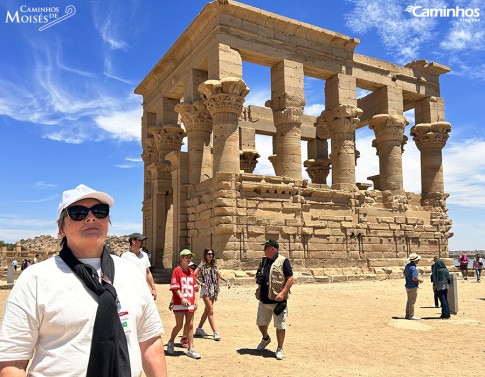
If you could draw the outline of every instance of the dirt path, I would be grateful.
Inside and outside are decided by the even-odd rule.
[[[285,343],[285,359],[281,361],[274,359],[276,341],[272,324],[270,328],[273,341],[266,351],[258,353],[255,349],[260,339],[260,334],[255,324],[257,302],[254,296],[254,288],[246,286],[223,289],[219,300],[215,306],[216,322],[223,341],[217,342],[211,339],[195,339],[195,348],[202,356],[202,360],[193,360],[185,356],[182,348],[176,346],[176,356],[167,356],[169,375],[217,376],[403,376],[410,373],[425,376],[451,375],[470,376],[481,375],[485,366],[485,285],[472,281],[458,281],[459,313],[450,320],[439,320],[440,310],[434,307],[431,285],[427,280],[419,291],[415,315],[426,319],[418,321],[408,321],[392,317],[403,317],[406,298],[403,279],[387,281],[297,285],[293,288],[289,303],[289,326]],[[158,285],[158,305],[165,329],[164,341],[167,341],[174,323],[173,314],[166,309],[171,296],[167,285]],[[1,290],[0,295],[0,314],[3,314],[5,297],[10,292]],[[213,334],[206,323],[205,331]],[[196,323],[200,317],[200,309],[196,316]]]

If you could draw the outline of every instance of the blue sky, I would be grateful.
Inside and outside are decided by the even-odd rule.
[[[205,5],[206,1],[194,0],[176,2],[160,1],[110,0],[97,1],[5,0],[0,5],[0,175],[0,240],[11,242],[44,234],[56,235],[55,216],[62,191],[81,183],[109,193],[115,198],[110,234],[122,235],[141,230],[141,207],[143,187],[143,163],[141,159],[140,122],[142,98],[133,94],[134,89]],[[485,134],[481,111],[485,98],[485,5],[483,1],[420,0],[350,0],[342,1],[250,0],[247,4],[360,39],[354,52],[399,64],[418,59],[425,59],[450,66],[453,71],[441,77],[442,96],[445,100],[446,119],[453,126],[450,138],[444,150],[445,191],[451,194],[448,200],[449,214],[454,223],[449,249],[484,249],[485,220],[481,213],[485,208]],[[243,64],[243,77],[251,89],[245,103],[262,105],[270,96],[269,68]],[[370,130],[358,130],[356,147],[362,152],[357,167],[358,181],[366,181],[366,177],[378,173],[378,159],[370,145],[373,135]],[[419,153],[410,137],[404,153],[404,184],[407,191],[420,192]],[[420,6],[417,15],[423,15],[423,9],[448,7],[479,10],[481,18],[465,21],[452,17],[418,17],[404,10],[409,6]],[[317,115],[323,110],[323,81],[309,78],[305,80],[306,113]],[[259,136],[257,146],[262,156],[256,172],[274,175],[271,165],[266,161],[269,139]],[[67,17],[45,29],[46,23],[34,23],[38,7],[51,8],[42,14],[49,21]],[[405,114],[411,122],[406,134],[414,123],[413,112]],[[76,12],[66,13],[67,5],[72,5]]]

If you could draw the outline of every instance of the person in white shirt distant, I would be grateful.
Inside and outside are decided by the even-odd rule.
[[[148,238],[143,235],[139,233],[134,233],[129,236],[129,241],[130,247],[128,251],[123,253],[120,257],[127,259],[136,264],[142,274],[145,278],[155,301],[157,297],[157,293],[154,281],[152,274],[150,270],[151,264],[147,253],[141,250],[144,246],[144,241]]]

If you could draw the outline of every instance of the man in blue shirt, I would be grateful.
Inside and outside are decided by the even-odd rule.
[[[417,296],[417,292],[419,285],[424,280],[419,277],[416,265],[418,264],[421,258],[417,253],[412,253],[409,257],[409,263],[405,266],[404,273],[406,281],[405,285],[407,293],[407,298],[406,313],[405,318],[411,320],[416,320],[421,319],[414,316],[414,307],[416,302]]]

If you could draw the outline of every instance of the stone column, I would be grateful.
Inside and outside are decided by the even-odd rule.
[[[187,197],[188,171],[187,167],[188,161],[187,154],[179,151],[171,151],[166,157],[171,166],[171,184],[173,188],[173,243],[172,248],[173,252],[172,257],[172,266],[175,267],[179,262],[179,252],[184,248],[191,248],[188,236],[187,227],[187,205],[186,207]]]
[[[319,116],[315,124],[316,129],[316,139],[309,141],[307,145],[308,149],[308,159],[304,163],[307,172],[312,180],[312,183],[323,184],[327,184],[327,178],[330,171],[331,162],[329,158],[328,149],[328,140],[330,137],[328,127],[323,118]]]
[[[421,153],[421,176],[422,194],[424,200],[432,197],[437,193],[444,194],[443,170],[442,159],[442,150],[444,147],[451,131],[451,125],[447,122],[434,122],[432,123],[425,123],[417,124],[411,128],[410,133],[417,146]]]
[[[213,119],[213,176],[218,172],[223,172],[240,173],[240,164],[238,119],[241,114],[245,96],[250,92],[242,78],[228,77],[220,80],[208,80],[199,86],[199,90],[206,106]]]
[[[274,166],[276,175],[281,176],[287,176],[291,178],[298,179],[302,179],[301,142],[301,127],[304,105],[305,107],[304,88],[304,72],[302,63],[287,60],[283,60],[275,64],[271,69],[271,100],[267,101],[265,106],[272,108],[276,134],[273,139],[273,149],[274,155],[270,159]]]
[[[181,126],[177,124],[168,123],[160,127],[151,127],[148,132],[153,135],[158,154],[158,158],[150,167],[150,171],[152,178],[152,193],[151,206],[152,214],[151,218],[152,236],[152,264],[156,267],[162,267],[169,268],[173,266],[164,264],[166,260],[165,252],[166,234],[167,214],[169,210],[167,203],[171,203],[173,194],[171,173],[171,163],[165,159],[168,154],[173,151],[180,151],[185,133]]]
[[[143,219],[143,233],[147,238],[145,246],[149,251],[155,250],[153,241],[152,216],[152,181],[153,179],[150,167],[156,163],[158,155],[156,149],[154,137],[145,138],[145,141],[142,143],[143,147],[143,152],[141,156],[144,163],[144,191],[142,207]]]
[[[303,111],[303,107],[287,107],[282,110],[277,110],[270,100],[265,104],[273,109],[273,114],[274,122],[277,134],[274,141],[275,145],[275,153],[277,160],[275,167],[276,175],[289,177],[295,179],[302,179],[301,142],[301,127]]]
[[[330,156],[332,168],[332,188],[339,190],[352,190],[356,189],[355,169],[355,130],[362,110],[353,105],[340,105],[330,110],[323,111],[321,115],[322,119],[327,125],[331,139],[331,154]]]
[[[258,161],[257,160],[260,156],[256,149],[255,140],[255,129],[251,127],[239,127],[240,137],[240,168],[246,173],[253,173]]]
[[[210,140],[212,129],[212,119],[205,105],[201,101],[197,101],[192,104],[184,103],[180,103],[175,106],[175,110],[181,115],[182,122],[184,123],[188,138],[188,156],[189,178],[189,183],[193,184],[201,182],[211,175],[211,172],[205,171],[203,161],[204,153],[210,146]]]
[[[409,123],[405,117],[401,115],[378,114],[372,117],[369,123],[369,128],[373,130],[376,136],[371,145],[376,148],[379,159],[379,170],[380,174],[379,181],[381,191],[390,190],[393,194],[404,195],[402,167],[402,146],[405,141],[404,132],[405,126]]]

